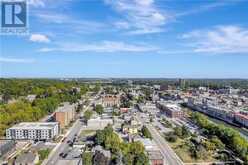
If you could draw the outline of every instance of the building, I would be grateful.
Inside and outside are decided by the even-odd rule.
[[[0,157],[1,157],[10,151],[14,148],[16,143],[15,142],[14,140],[0,140]]]
[[[164,164],[164,160],[163,156],[159,150],[150,150],[150,151],[148,150],[147,152],[149,160],[151,165],[162,165]]]
[[[111,118],[104,118],[96,117],[98,118],[93,118],[88,120],[87,125],[89,128],[96,129],[104,129],[108,124],[112,125],[113,123],[113,119]]]
[[[75,119],[75,104],[71,104],[67,102],[62,105],[64,106],[59,107],[55,112],[54,116],[56,121],[59,122],[60,128],[64,128],[66,126],[72,121]]]
[[[233,116],[235,116],[235,121],[241,125],[248,128],[248,115],[243,114],[239,113],[237,113]]]
[[[28,95],[26,98],[26,100],[30,101],[28,102],[32,102],[36,99],[36,95]]]
[[[8,139],[27,140],[25,139],[34,140],[50,140],[59,134],[59,127],[57,122],[22,122],[24,123],[20,123],[6,130],[6,138]]]
[[[125,124],[122,126],[122,132],[125,134],[138,134],[138,126],[133,125],[129,125]]]
[[[157,111],[157,108],[155,104],[149,103],[145,103],[147,104],[138,104],[138,107],[141,112],[148,112],[153,113]]]
[[[158,101],[157,106],[160,110],[161,112],[166,114],[166,116],[173,118],[180,118],[184,116],[184,112],[181,109],[177,104],[174,104],[166,102],[159,102]]]
[[[146,138],[135,138],[134,141],[139,141],[144,145],[145,149],[145,150],[147,153],[149,161],[151,165],[163,165],[164,163],[164,158],[160,151],[160,150],[154,141],[150,139]]]
[[[120,103],[120,96],[116,95],[106,95],[102,97],[102,105],[105,107],[111,107],[115,106],[119,107]]]

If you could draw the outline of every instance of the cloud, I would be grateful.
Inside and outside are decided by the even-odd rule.
[[[22,59],[18,58],[10,58],[0,57],[0,62],[5,63],[32,63],[36,61],[33,59],[24,59],[20,58]]]
[[[45,3],[44,0],[28,0],[28,4],[35,7],[45,7]]]
[[[61,43],[56,46],[58,47],[48,47],[40,49],[39,51],[42,52],[61,51],[66,52],[105,52],[109,53],[118,52],[145,52],[154,51],[158,49],[157,47],[154,47],[146,45],[128,44],[123,42],[107,41],[102,41],[104,42],[90,44],[80,43]]]
[[[54,13],[37,13],[36,16],[37,17],[41,20],[42,20],[48,23],[56,23],[60,24],[61,23],[68,22],[70,19],[67,15]]]
[[[41,12],[33,14],[43,23],[46,23],[48,26],[53,27],[55,33],[63,31],[61,32],[65,33],[62,35],[68,34],[72,34],[71,32],[78,34],[93,33],[98,32],[102,32],[102,31],[111,29],[104,23],[90,20],[86,20],[79,18],[78,19],[72,16],[60,13],[59,14],[54,12]]]
[[[38,34],[32,34],[30,37],[30,41],[35,42],[45,43],[49,43],[50,41],[50,40],[46,35]]]
[[[160,11],[155,5],[153,0],[105,0],[106,4],[111,6],[118,12],[123,15],[123,20],[118,21],[114,24],[117,28],[127,30],[128,34],[140,34],[155,33],[164,31],[162,27],[167,23],[169,17],[167,16],[169,15],[164,12]]]
[[[193,47],[194,52],[209,53],[248,53],[248,29],[233,25],[228,25],[230,26],[217,26],[211,29],[200,30],[196,30],[185,34],[180,37],[184,39],[190,40],[191,44],[191,47]]]
[[[236,1],[230,0],[228,1],[220,1],[212,3],[206,4],[207,5],[198,6],[195,8],[191,8],[193,9],[186,10],[182,12],[179,12],[174,15],[175,18],[185,16],[196,14],[207,11],[220,7],[221,7],[233,4],[238,2],[241,0],[234,0]]]

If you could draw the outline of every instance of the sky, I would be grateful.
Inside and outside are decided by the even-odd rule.
[[[61,0],[57,1],[51,0],[28,0],[29,33],[25,35],[0,35],[0,77],[84,77],[94,77],[107,78],[111,77],[128,78],[209,78],[248,78],[248,0],[242,0]]]

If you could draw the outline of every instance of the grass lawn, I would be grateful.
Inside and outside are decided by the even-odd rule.
[[[81,130],[80,137],[83,137],[92,136],[96,134],[96,131],[94,130],[83,130],[82,132]]]

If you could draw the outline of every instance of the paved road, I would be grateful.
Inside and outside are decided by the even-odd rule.
[[[82,124],[79,119],[78,119],[71,128],[68,132],[67,135],[64,136],[67,137],[65,141],[58,144],[56,147],[49,156],[47,161],[42,163],[45,165],[45,164],[48,165],[52,165],[56,164],[56,163],[59,159],[60,158],[59,155],[61,152],[64,152],[68,150],[69,146],[67,143],[67,140],[72,140],[74,137],[74,135],[79,133],[81,129]]]
[[[183,162],[181,160],[171,148],[167,143],[165,140],[154,127],[152,124],[145,124],[145,125],[148,129],[152,135],[154,141],[158,146],[159,147],[161,152],[165,159],[165,164],[168,165],[183,165]],[[137,113],[137,119],[141,121],[143,123],[145,123],[143,119],[140,117],[140,113]]]
[[[77,119],[75,123],[73,125],[69,130],[66,135],[65,134],[66,139],[65,141],[57,144],[56,146],[49,155],[48,159],[43,162],[42,165],[55,165],[59,159],[60,157],[59,155],[60,153],[68,151],[69,147],[69,145],[67,143],[68,140],[72,140],[73,139],[75,134],[79,134],[82,128],[82,124],[80,120],[81,119]],[[92,100],[89,104],[82,112],[82,115],[84,111],[90,108],[91,104],[94,103],[97,97],[100,93],[102,91],[99,91],[99,92]]]

